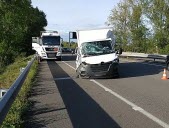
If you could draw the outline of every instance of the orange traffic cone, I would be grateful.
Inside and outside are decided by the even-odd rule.
[[[167,79],[166,69],[164,67],[164,70],[163,75],[161,79],[163,80],[167,80],[168,78]]]

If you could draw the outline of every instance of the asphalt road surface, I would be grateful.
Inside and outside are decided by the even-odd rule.
[[[116,79],[86,79],[76,78],[75,69],[75,56],[69,55],[68,54],[64,56],[62,61],[42,61],[39,66],[39,70],[36,77],[36,81],[31,93],[30,101],[32,102],[32,106],[28,112],[29,118],[26,122],[25,127],[32,128],[46,127],[53,128],[160,128],[162,127],[169,128],[169,80],[161,80],[165,64],[131,59],[120,59],[120,78]]]

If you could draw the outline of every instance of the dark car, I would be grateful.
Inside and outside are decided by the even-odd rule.
[[[62,48],[62,53],[71,53],[71,49],[67,48]]]
[[[75,49],[72,48],[71,51],[72,54],[75,54]]]

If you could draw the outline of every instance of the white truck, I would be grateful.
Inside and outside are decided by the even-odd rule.
[[[97,77],[101,78],[103,77],[108,78],[115,77],[119,77],[118,66],[119,68],[119,59],[118,55],[121,54],[122,54],[122,49],[115,51],[115,47],[114,49],[115,43],[115,37],[112,31],[112,28],[101,28],[101,29],[81,30],[76,31],[77,36],[77,40],[78,46],[76,50],[77,57],[76,58],[76,69],[77,77],[86,77],[84,78]]]
[[[59,31],[41,31],[40,33],[40,37],[32,37],[32,49],[35,50],[37,54],[40,61],[44,59],[56,59],[60,61],[61,61],[62,57],[62,43],[63,41],[58,32]]]

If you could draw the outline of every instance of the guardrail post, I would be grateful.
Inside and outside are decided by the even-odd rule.
[[[26,69],[23,67],[21,68],[20,69],[20,73],[21,73]]]
[[[2,99],[2,98],[8,90],[9,89],[0,89],[0,99]]]
[[[28,61],[27,64],[28,64],[32,61]]]

